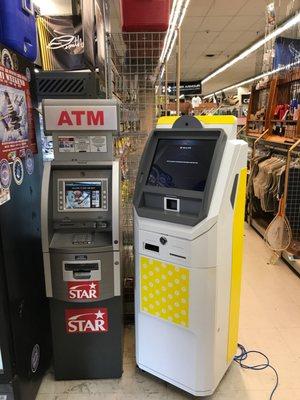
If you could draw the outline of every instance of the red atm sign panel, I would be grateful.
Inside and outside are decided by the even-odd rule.
[[[48,131],[60,131],[93,130],[97,130],[116,131],[118,128],[117,107],[113,105],[107,106],[66,106],[44,105],[44,117],[45,129]]]

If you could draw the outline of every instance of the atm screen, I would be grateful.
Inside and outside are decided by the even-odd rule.
[[[216,140],[194,139],[189,140],[181,139],[159,139],[156,150],[147,181],[147,185],[161,187],[182,189],[183,190],[204,191],[208,175],[216,144]]]
[[[102,181],[64,181],[64,195],[65,197],[64,202],[64,206],[65,210],[75,210],[82,209],[84,210],[101,208],[101,197],[102,186],[101,188]]]

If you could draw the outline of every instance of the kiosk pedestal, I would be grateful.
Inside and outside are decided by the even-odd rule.
[[[50,300],[54,357],[54,371],[56,379],[76,379],[119,378],[122,374],[122,339],[123,335],[121,282],[119,209],[120,196],[119,181],[119,162],[113,161],[112,148],[112,133],[117,130],[118,122],[117,105],[112,101],[85,100],[83,107],[80,100],[45,100],[43,104],[45,127],[45,132],[52,132],[54,147],[54,162],[45,164],[42,193],[42,228],[44,264],[47,294]]]
[[[136,360],[140,368],[196,396],[206,396],[213,393],[235,355],[237,344],[242,252],[246,175],[247,143],[235,139],[236,119],[230,116],[220,117],[205,116],[201,117],[165,117],[160,119],[157,127],[147,143],[140,165],[134,199],[135,225],[136,285],[135,297],[136,325]]]

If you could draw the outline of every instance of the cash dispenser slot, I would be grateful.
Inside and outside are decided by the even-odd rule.
[[[66,263],[65,266],[65,270],[68,271],[73,272],[73,277],[74,279],[83,280],[90,280],[92,276],[92,271],[95,271],[99,270],[99,264],[97,263]]]

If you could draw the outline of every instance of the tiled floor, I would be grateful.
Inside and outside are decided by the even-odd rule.
[[[266,353],[278,371],[280,380],[280,386],[273,400],[300,400],[300,279],[283,263],[279,261],[276,265],[269,264],[271,253],[265,246],[261,238],[250,228],[246,227],[245,256],[241,308],[240,331],[240,341],[249,349],[257,349]],[[46,376],[40,389],[38,400],[171,400],[190,399],[191,397],[159,380],[136,370],[134,356],[134,329],[130,327],[125,332],[124,376],[119,380],[59,382],[55,382],[51,373]],[[215,395],[206,399],[213,400],[268,400],[270,392],[274,383],[274,374],[270,371],[256,371],[243,370],[233,363],[220,384]]]

